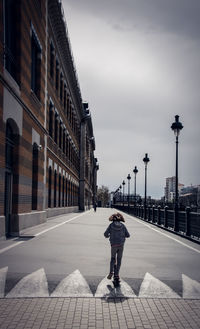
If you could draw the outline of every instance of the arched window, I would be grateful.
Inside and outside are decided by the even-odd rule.
[[[54,171],[54,207],[56,207],[57,195],[57,173],[55,169]]]
[[[63,178],[62,181],[63,179],[62,186],[63,184],[62,189],[62,206],[63,208],[65,204],[64,204],[65,190],[65,179],[63,175]]]
[[[58,202],[58,206],[61,207],[61,174],[59,174],[59,189]]]
[[[53,106],[50,102],[49,111],[49,134],[52,138],[53,136]]]
[[[48,180],[48,206],[50,209],[51,205],[51,192],[52,178],[52,170],[50,166],[49,168],[49,170],[48,175],[49,173]]]
[[[65,205],[67,208],[68,204],[68,182],[66,177],[66,188],[65,192],[66,190],[65,201]]]

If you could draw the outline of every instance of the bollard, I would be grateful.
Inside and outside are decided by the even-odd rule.
[[[158,217],[157,224],[160,225],[160,214],[161,206],[159,206],[157,207],[158,213]]]
[[[165,206],[164,211],[164,227],[166,227],[167,229],[168,225],[168,206]]]
[[[187,236],[190,236],[190,207],[186,207],[185,212],[186,220],[185,224],[186,222],[185,228],[186,232],[185,232]]]

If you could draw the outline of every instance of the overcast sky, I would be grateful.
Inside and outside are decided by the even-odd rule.
[[[117,189],[124,179],[127,187],[127,175],[131,173],[131,193],[134,189],[134,176],[132,171],[135,165],[138,167],[137,184],[137,192],[144,196],[144,167],[143,158],[147,152],[151,161],[148,166],[148,195],[158,198],[164,195],[165,178],[175,176],[175,137],[170,127],[177,113],[184,127],[179,137],[179,181],[187,186],[191,184],[200,184],[200,10],[200,0],[63,0],[63,5],[83,99],[88,101],[92,116],[96,147],[95,155],[99,160],[98,185],[107,185],[111,191]]]

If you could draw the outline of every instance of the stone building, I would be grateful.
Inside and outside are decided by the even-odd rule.
[[[96,175],[98,168],[97,160],[94,155],[95,147],[91,115],[87,107],[83,104],[62,6],[60,0],[0,0],[0,238],[9,235],[18,235],[23,229],[46,221],[48,217],[91,207],[96,197]]]

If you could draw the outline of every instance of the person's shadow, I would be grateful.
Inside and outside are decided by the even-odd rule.
[[[107,301],[112,302],[112,301],[116,303],[117,302],[121,302],[128,299],[129,298],[125,297],[121,290],[121,288],[120,284],[116,286],[112,286],[109,284],[108,283],[107,287],[109,291],[109,292],[104,295],[103,298]]]

